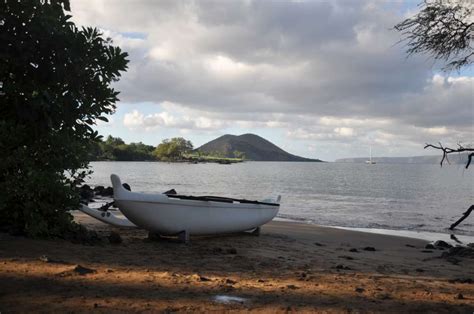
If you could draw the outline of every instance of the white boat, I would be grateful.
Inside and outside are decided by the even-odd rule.
[[[376,164],[376,162],[372,160],[372,151],[370,146],[370,155],[369,160],[366,160],[365,163],[368,164]]]
[[[112,214],[103,216],[100,211],[84,206],[82,211],[104,222],[119,226],[128,227],[136,226],[161,235],[170,235],[183,234],[186,240],[191,235],[204,235],[224,233],[229,233],[253,230],[270,221],[276,216],[279,210],[280,195],[275,199],[267,199],[260,201],[254,201],[211,196],[187,196],[171,194],[148,194],[131,192],[123,188],[120,178],[112,173],[111,178],[114,191],[114,198],[115,204],[127,219],[127,222]]]

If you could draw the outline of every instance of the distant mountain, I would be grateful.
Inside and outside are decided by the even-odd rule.
[[[255,134],[231,135],[227,134],[222,136],[203,145],[196,150],[198,150],[209,154],[218,153],[226,157],[234,157],[234,151],[238,151],[245,154],[245,158],[254,161],[294,161],[319,162],[322,160],[305,158],[288,153],[267,140]]]
[[[372,157],[372,160],[378,163],[390,163],[392,164],[396,163],[413,164],[439,164],[441,160],[442,156],[440,153],[439,155],[425,156],[403,157]],[[449,162],[452,164],[464,164],[467,162],[468,154],[454,154],[449,156]],[[349,158],[339,159],[335,162],[354,163],[366,163],[364,162],[370,158],[366,157],[364,158]]]

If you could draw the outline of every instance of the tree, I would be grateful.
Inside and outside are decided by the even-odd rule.
[[[98,119],[108,121],[103,115],[113,113],[118,94],[109,84],[118,80],[127,67],[127,54],[113,45],[110,39],[104,39],[100,31],[94,28],[78,28],[70,19],[69,0],[27,0],[23,1],[7,0],[0,3],[0,152],[0,227],[35,236],[62,236],[77,229],[68,210],[77,209],[79,205],[77,187],[90,172],[87,163],[91,147],[100,137],[92,128]]]
[[[454,69],[459,70],[473,63],[474,49],[474,23],[473,14],[474,4],[468,0],[434,0],[430,1],[426,0],[421,4],[421,10],[414,16],[406,19],[395,26],[396,30],[402,32],[403,36],[402,41],[406,42],[408,55],[422,53],[426,53],[430,55],[436,60],[443,60],[446,64],[444,70]],[[444,147],[440,142],[439,145],[426,144],[424,148],[432,148],[441,150],[443,154],[440,164],[442,166],[444,162],[449,162],[448,158],[448,154],[467,152],[468,156],[465,168],[468,168],[474,155],[474,148],[468,144],[468,146],[459,144],[457,148]],[[459,220],[450,226],[451,231],[474,210],[474,205],[471,205]]]
[[[189,153],[193,149],[193,145],[190,141],[185,139],[181,137],[175,137],[177,138],[167,139],[163,140],[162,143],[157,146],[153,153],[156,158],[160,160],[178,160],[182,159],[184,154]]]
[[[458,70],[473,63],[474,51],[473,41],[474,39],[474,24],[473,15],[474,4],[469,0],[459,0],[455,1],[443,0],[425,0],[421,5],[421,10],[415,15],[395,25],[396,30],[402,32],[403,36],[402,41],[406,41],[408,55],[421,53],[431,55],[434,59],[442,61],[446,63],[445,70],[454,69]]]

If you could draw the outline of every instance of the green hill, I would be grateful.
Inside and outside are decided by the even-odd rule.
[[[305,158],[288,153],[267,140],[255,134],[231,135],[227,134],[222,136],[203,145],[197,149],[197,150],[207,154],[216,154],[226,157],[234,157],[234,152],[236,151],[244,153],[246,159],[256,161],[295,161],[318,162],[322,160]]]

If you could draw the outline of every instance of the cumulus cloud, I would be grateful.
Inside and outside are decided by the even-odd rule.
[[[473,77],[451,77],[447,74],[435,74],[433,63],[423,57],[415,56],[407,59],[402,45],[396,45],[400,35],[391,28],[403,18],[398,8],[381,1],[156,1],[116,1],[74,0],[71,5],[75,21],[85,25],[97,25],[130,55],[129,70],[117,85],[122,100],[133,104],[145,102],[156,103],[157,113],[143,114],[139,107],[125,114],[122,124],[131,129],[172,128],[182,130],[224,130],[231,127],[250,128],[279,128],[291,139],[358,145],[367,142],[376,142],[386,146],[392,143],[410,146],[424,141],[455,140],[472,140],[473,122]]]

